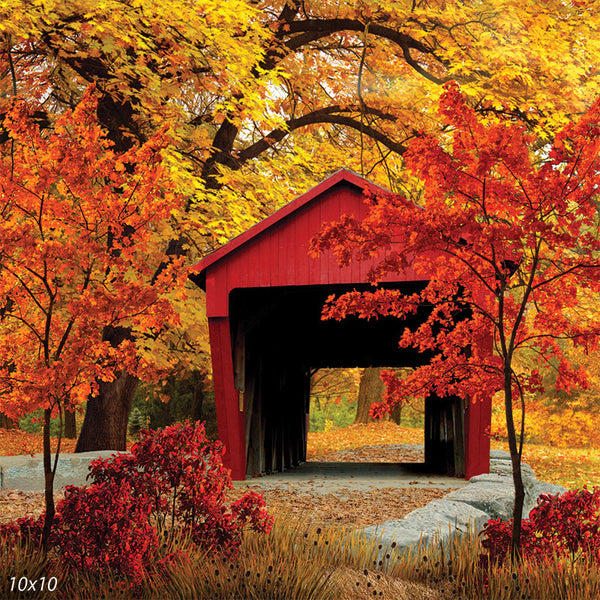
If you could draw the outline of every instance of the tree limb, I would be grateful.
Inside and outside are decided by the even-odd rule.
[[[295,130],[309,125],[329,123],[343,125],[365,133],[383,144],[392,151],[402,154],[406,151],[406,146],[393,140],[382,132],[369,125],[363,124],[358,120],[346,114],[342,114],[343,109],[339,106],[332,106],[315,110],[300,117],[286,121],[286,126],[274,130],[258,141],[237,153],[236,168],[240,168],[247,161],[257,157],[275,143],[280,141]],[[396,120],[393,116],[376,109],[365,107],[366,112],[388,120]]]

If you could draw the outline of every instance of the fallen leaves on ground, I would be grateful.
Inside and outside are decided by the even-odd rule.
[[[333,492],[323,494],[316,492],[298,492],[283,486],[279,489],[260,489],[260,486],[250,486],[236,489],[230,496],[235,499],[247,491],[255,491],[263,494],[269,513],[276,515],[306,515],[312,520],[325,524],[368,526],[402,518],[410,512],[427,504],[433,500],[441,498],[454,489],[402,488],[385,488],[363,492],[343,487],[338,488]]]
[[[312,460],[316,457],[348,449],[354,448],[392,444],[424,444],[424,429],[411,429],[397,425],[392,422],[381,421],[365,424],[359,424],[351,425],[345,428],[313,433],[308,432],[307,449],[307,460]]]
[[[397,445],[389,445],[367,446],[342,450],[328,454],[314,457],[308,461],[333,462],[366,462],[389,463],[414,463],[424,462],[424,448],[422,444],[417,445],[407,444],[401,444]]]
[[[231,500],[236,500],[249,490],[255,491],[263,494],[269,513],[278,516],[303,514],[314,520],[324,524],[367,526],[403,518],[406,514],[436,499],[441,498],[452,490],[448,489],[408,488],[385,488],[373,491],[363,492],[341,487],[330,493],[325,494],[296,491],[283,486],[279,488],[264,490],[252,486],[231,490],[229,496]],[[44,511],[44,492],[25,492],[17,490],[2,490],[0,494],[0,523],[8,522],[18,518],[28,516],[36,518]],[[60,490],[55,496],[55,501],[61,499],[64,495]]]
[[[19,490],[8,489],[0,491],[0,523],[6,523],[22,517],[28,517],[37,518],[45,509],[44,492],[26,492]],[[64,491],[60,491],[54,494],[55,503],[64,497]]]
[[[0,428],[0,456],[5,456],[35,454],[43,452],[43,438],[41,433],[30,433],[17,429],[8,429]],[[77,440],[63,438],[61,442],[61,453],[70,453],[74,452]],[[58,439],[53,437],[51,440],[51,449],[53,452],[56,450]]]
[[[538,480],[558,484],[570,489],[576,489],[586,486],[590,489],[600,484],[600,449],[594,448],[557,448],[549,446],[525,443],[523,450],[523,462],[529,464],[534,471]],[[508,444],[504,442],[492,442],[492,447],[508,451]]]

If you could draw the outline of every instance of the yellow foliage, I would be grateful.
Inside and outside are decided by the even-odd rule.
[[[525,440],[529,443],[542,443],[549,446],[559,448],[587,448],[591,447],[600,448],[600,430],[598,426],[599,413],[589,412],[568,407],[558,408],[550,408],[540,401],[534,402],[527,402],[526,411]],[[503,409],[494,409],[492,416],[492,434],[506,440],[506,423]],[[514,416],[518,431],[521,420],[521,410],[515,407]]]
[[[600,90],[600,16],[592,2],[513,0],[433,0],[414,4],[405,0],[341,0],[334,2],[271,0],[173,0],[161,3],[145,0],[46,0],[39,2],[4,0],[0,5],[0,114],[5,113],[15,94],[39,101],[50,127],[60,113],[76,103],[89,83],[95,82],[105,104],[102,120],[116,144],[139,143],[164,126],[175,141],[164,157],[178,192],[187,199],[186,206],[159,227],[146,250],[152,265],[158,263],[170,241],[185,237],[188,265],[279,208],[341,166],[349,167],[382,184],[397,190],[403,166],[401,154],[407,142],[421,131],[443,135],[436,110],[442,82],[455,77],[476,106],[489,115],[503,111],[528,120],[530,127],[543,138],[588,105]],[[169,369],[196,367],[206,359],[206,332],[199,298],[190,285],[185,294],[170,300],[179,305],[182,324],[157,338],[146,337],[139,347],[139,356]]]

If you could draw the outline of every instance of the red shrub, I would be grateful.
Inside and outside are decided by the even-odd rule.
[[[523,520],[521,536],[522,553],[524,557],[539,560],[554,554],[575,556],[580,551],[600,564],[600,487],[595,487],[593,491],[582,489],[566,492],[561,495],[553,495],[544,494],[539,497],[537,506],[532,509],[528,519]],[[510,548],[512,521],[502,521],[497,519],[488,521],[482,533],[482,545],[488,554],[483,556],[484,562],[488,559],[492,561],[503,560],[507,555]]]
[[[240,544],[244,528],[248,525],[256,531],[269,532],[272,525],[272,518],[267,515],[262,497],[254,492],[227,506],[227,492],[232,486],[229,472],[222,464],[223,445],[219,442],[211,442],[205,439],[204,425],[199,423],[194,426],[177,424],[157,431],[143,431],[141,440],[131,448],[131,454],[114,456],[109,459],[93,461],[89,476],[96,482],[117,482],[126,481],[131,485],[135,496],[150,503],[152,517],[158,528],[189,528],[196,543],[209,550],[218,550],[225,554],[232,554]]]
[[[66,489],[65,498],[59,502],[51,534],[51,545],[60,557],[61,561],[67,569],[77,571],[98,571],[108,568],[117,574],[125,574],[137,581],[141,581],[149,565],[148,559],[159,546],[158,536],[148,519],[150,508],[149,503],[139,502],[133,496],[131,487],[126,481],[120,484],[103,483],[81,488],[70,486]]]
[[[139,583],[151,565],[161,567],[155,557],[161,535],[180,530],[191,531],[192,541],[206,549],[228,555],[234,554],[241,542],[244,529],[248,526],[254,530],[267,533],[271,529],[273,518],[267,515],[262,497],[252,491],[228,506],[226,491],[232,487],[229,471],[222,464],[223,445],[205,440],[203,424],[186,424],[155,431],[143,431],[141,441],[132,447],[131,453],[94,461],[90,469],[91,485],[81,488],[70,486],[66,489],[65,498],[56,504],[56,514],[49,543],[60,563],[70,571],[92,571],[110,568],[116,576],[125,576]],[[38,520],[24,519],[0,527],[0,535],[16,540],[20,537],[39,540],[43,522],[43,514]],[[175,555],[167,555],[162,563],[170,561]]]

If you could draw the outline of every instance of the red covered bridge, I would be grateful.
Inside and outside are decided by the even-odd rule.
[[[309,242],[324,223],[337,220],[344,214],[353,214],[360,218],[366,214],[363,191],[380,189],[350,171],[341,170],[199,262],[193,279],[206,291],[206,296],[219,436],[226,447],[225,461],[236,480],[258,473],[281,471],[305,461],[311,370],[324,367],[413,366],[426,362],[428,357],[413,351],[399,348],[398,341],[406,322],[392,317],[369,321],[350,317],[340,321],[321,321],[320,314],[326,298],[333,293],[370,288],[364,282],[371,263],[359,261],[341,269],[331,254],[313,258],[308,255]],[[474,404],[460,398],[444,399],[429,397],[425,406],[425,463],[437,472],[469,477],[489,470],[489,439],[484,433],[491,420],[491,398]],[[410,272],[397,279],[383,284],[409,293],[423,285],[423,280]]]

